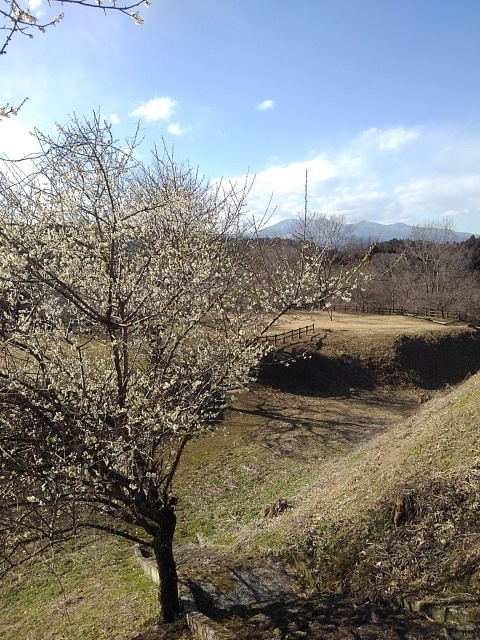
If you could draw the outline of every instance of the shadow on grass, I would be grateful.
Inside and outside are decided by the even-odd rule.
[[[365,390],[373,390],[376,385],[376,380],[369,362],[361,362],[349,356],[345,356],[341,358],[332,358],[313,351],[307,359],[301,355],[281,353],[274,353],[265,358],[259,369],[258,376],[259,383],[281,391],[309,396],[348,396],[351,388],[359,388]]]
[[[317,398],[312,406],[312,402],[290,404],[292,397],[280,398],[277,394],[273,402],[261,389],[230,409],[230,414],[237,424],[242,423],[241,416],[251,416],[258,419],[254,423],[258,426],[248,434],[249,439],[274,447],[280,453],[289,457],[303,452],[304,448],[293,447],[294,442],[298,443],[303,440],[307,445],[311,438],[315,439],[314,449],[319,450],[319,446],[337,450],[340,444],[353,444],[371,437],[388,426],[401,415],[410,415],[418,405],[415,395],[398,392],[387,393],[383,391],[373,392],[357,390],[350,390],[349,398]],[[263,425],[260,429],[258,422]]]

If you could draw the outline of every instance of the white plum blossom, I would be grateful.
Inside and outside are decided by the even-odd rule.
[[[346,292],[355,272],[334,273],[329,266],[330,251],[309,239],[291,248],[260,242],[245,221],[247,188],[204,183],[197,172],[169,155],[153,154],[149,165],[136,159],[136,139],[120,143],[113,138],[112,127],[95,114],[92,120],[75,118],[65,126],[58,126],[55,139],[36,130],[40,151],[27,164],[6,162],[0,175],[0,477],[0,573],[19,563],[23,552],[35,554],[89,526],[153,546],[161,577],[159,590],[164,621],[172,621],[179,611],[172,543],[175,526],[175,474],[186,445],[194,437],[213,428],[231,396],[230,391],[248,384],[269,345],[260,338],[279,317],[301,300],[326,300]]]

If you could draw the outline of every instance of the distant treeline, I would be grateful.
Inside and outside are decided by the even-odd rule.
[[[415,240],[409,239],[392,239],[392,240],[376,243],[371,254],[381,253],[394,254],[408,254],[411,250],[415,248]],[[480,271],[480,237],[472,236],[463,242],[451,243],[458,246],[459,251],[464,252],[465,256],[469,259],[472,270]]]
[[[346,301],[363,309],[382,308],[393,314],[402,309],[419,310],[429,309],[438,317],[460,317],[477,323],[480,318],[480,239],[473,235],[465,241],[457,242],[449,240],[449,229],[439,226],[428,229],[411,239],[397,239],[371,243],[367,240],[351,237],[344,239],[341,245],[326,244],[324,278],[318,282],[318,300],[305,300],[306,305],[313,304],[317,307],[337,307]],[[300,240],[272,238],[257,240],[263,251],[270,251],[273,259],[294,260],[305,243]],[[359,264],[363,263],[349,291],[345,291],[341,297],[324,298],[323,293],[326,280]],[[307,241],[322,243],[322,239],[311,237]]]

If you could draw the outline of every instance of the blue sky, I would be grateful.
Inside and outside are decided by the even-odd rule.
[[[273,193],[272,223],[293,216],[303,208],[305,172],[308,168],[310,210],[328,213],[342,212],[350,222],[366,219],[383,223],[404,222],[415,225],[449,216],[458,230],[480,234],[480,2],[476,0],[151,0],[151,9],[142,8],[143,26],[122,15],[63,5],[64,21],[31,41],[19,36],[0,59],[0,104],[20,102],[25,96],[30,97],[17,117],[0,121],[0,150],[15,158],[32,149],[33,139],[26,133],[34,126],[53,133],[55,122],[65,123],[71,113],[88,116],[98,108],[121,138],[132,134],[138,122],[144,139],[140,153],[147,159],[153,144],[174,146],[177,159],[191,161],[208,178],[242,180],[246,173],[256,177],[248,199],[251,211],[263,212]],[[34,12],[53,13],[46,3],[32,0]]]

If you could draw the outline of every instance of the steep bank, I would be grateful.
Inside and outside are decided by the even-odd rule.
[[[370,390],[378,386],[402,387],[407,386],[428,390],[440,389],[447,384],[457,384],[480,369],[480,331],[465,326],[442,332],[424,330],[421,334],[411,333],[401,333],[394,337],[390,335],[357,335],[353,338],[327,330],[316,334],[314,339],[290,345],[269,355],[261,365],[259,373],[259,382],[279,390],[303,394],[347,394],[351,388]]]
[[[444,391],[418,409],[414,416],[361,443],[345,456],[330,459],[317,467],[317,477],[297,495],[294,508],[270,521],[264,520],[253,536],[247,536],[250,545],[269,553],[274,539],[277,552],[291,558],[308,583],[324,591],[349,594],[356,598],[403,597],[407,594],[413,601],[427,597],[461,601],[474,626],[480,622],[480,409],[480,374],[477,373],[454,389]],[[476,333],[467,331],[433,341],[401,338],[395,341],[394,362],[402,362],[404,366],[400,379],[413,384],[420,381],[429,389],[461,376],[474,366],[478,340]],[[456,363],[453,358],[465,358],[464,362]],[[453,379],[446,376],[452,371]]]

